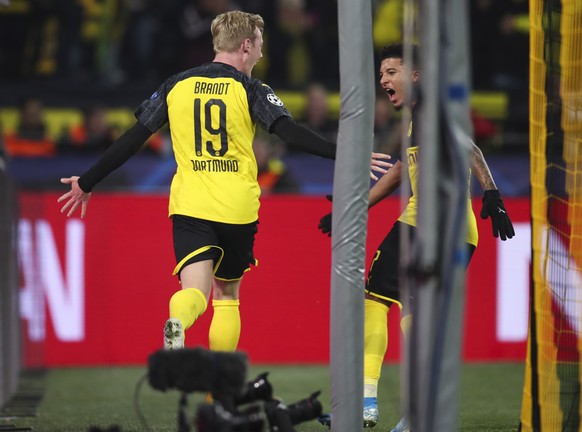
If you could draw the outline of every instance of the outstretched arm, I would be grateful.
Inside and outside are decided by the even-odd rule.
[[[86,192],[90,192],[96,184],[102,180],[113,171],[122,165],[142,147],[145,142],[153,133],[138,121],[128,130],[113,143],[96,163],[85,173],[79,179],[79,186]]]
[[[64,206],[62,207],[61,212],[68,211],[66,216],[71,216],[81,204],[81,217],[85,216],[88,203],[90,197],[90,193],[94,186],[109,174],[124,163],[141,148],[147,139],[151,136],[152,132],[139,122],[136,122],[134,126],[127,131],[109,147],[99,160],[85,173],[81,177],[75,176],[60,179],[62,183],[71,185],[71,190],[58,198],[58,202],[66,201]]]
[[[336,144],[324,138],[310,129],[299,124],[291,117],[284,116],[278,119],[271,128],[271,132],[280,138],[291,147],[312,154],[331,159],[335,159],[337,146]],[[391,156],[381,153],[373,152],[371,156],[371,178],[377,181],[377,177],[374,172],[385,174],[392,164],[386,161]]]
[[[472,171],[478,180],[484,192],[482,201],[483,205],[479,216],[483,219],[491,218],[493,233],[494,237],[499,237],[503,240],[512,238],[515,234],[513,226],[496,185],[486,162],[480,149],[472,142],[471,167]]]
[[[271,132],[276,135],[292,148],[329,159],[335,159],[336,151],[336,144],[324,138],[313,131],[299,124],[292,118],[287,116],[283,116],[276,120],[271,128]]]

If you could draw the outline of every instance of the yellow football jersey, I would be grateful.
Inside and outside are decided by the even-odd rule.
[[[418,187],[417,183],[418,179],[418,152],[419,146],[415,145],[408,148],[406,153],[409,179],[411,191],[411,195],[406,207],[398,220],[416,227],[418,210]],[[467,243],[477,246],[478,242],[478,233],[476,221],[472,206],[470,195],[470,177],[468,181],[467,192],[468,199],[467,202]],[[411,122],[408,134],[410,137],[412,134],[412,122]]]
[[[244,224],[258,220],[260,188],[257,181],[257,166],[252,146],[257,123],[268,132],[277,118],[291,115],[270,87],[226,64],[213,62],[181,73],[170,78],[147,100],[142,103],[136,112],[136,118],[153,132],[168,122],[177,169],[171,184],[169,210],[169,215],[178,214],[225,223]]]

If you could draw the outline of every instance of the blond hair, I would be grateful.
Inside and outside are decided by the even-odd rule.
[[[263,19],[260,15],[237,11],[230,11],[219,15],[212,21],[211,27],[211,31],[213,39],[213,45],[215,53],[224,52],[233,52],[237,50],[245,39],[250,39],[253,45],[256,39],[255,28],[257,28],[263,33],[264,25]]]

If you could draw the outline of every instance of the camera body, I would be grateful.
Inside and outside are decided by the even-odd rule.
[[[273,388],[267,377],[269,373],[263,373],[253,380],[247,383],[243,392],[235,398],[236,406],[234,412],[229,411],[220,402],[216,401],[212,404],[206,404],[199,407],[195,422],[198,432],[257,432],[262,431],[266,420],[270,432],[295,432],[294,425],[317,418],[322,413],[322,406],[317,398],[321,392],[312,393],[309,397],[286,406],[281,400],[273,398],[272,394]],[[252,404],[241,410],[246,404]]]
[[[313,393],[308,397],[289,405],[285,405],[282,401],[272,400],[265,402],[264,406],[271,432],[289,432],[294,431],[293,426],[316,418],[322,414],[322,406],[320,402],[317,398],[321,392],[318,391]]]
[[[236,414],[232,414],[219,403],[215,403],[209,404],[202,404],[198,406],[195,422],[197,432],[262,432],[266,417],[258,405],[252,406],[241,412]]]

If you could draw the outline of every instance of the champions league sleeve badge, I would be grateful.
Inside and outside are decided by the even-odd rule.
[[[278,106],[283,106],[283,103],[280,98],[273,93],[269,93],[268,95],[267,93],[267,100],[272,104]]]

